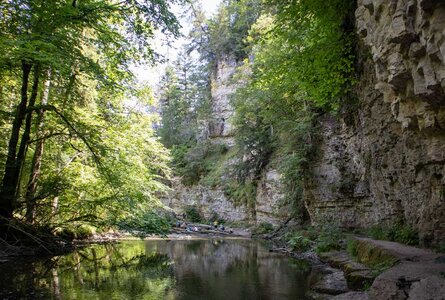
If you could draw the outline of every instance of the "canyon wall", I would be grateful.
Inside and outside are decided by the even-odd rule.
[[[317,121],[321,132],[315,146],[316,155],[310,165],[304,184],[304,202],[312,223],[332,222],[347,228],[363,228],[378,224],[392,224],[401,220],[419,232],[422,244],[429,245],[445,239],[445,1],[423,0],[358,0],[355,15],[357,43],[359,81],[355,89],[357,98],[353,104],[344,105],[338,116],[322,116]],[[221,189],[201,186],[187,187],[177,183],[168,203],[179,211],[184,204],[196,204],[208,215],[214,211],[224,218],[235,221],[240,220],[278,224],[288,218],[289,212],[279,206],[284,191],[277,170],[265,168],[259,181],[254,209],[233,205]],[[238,87],[232,80],[237,64],[232,58],[226,58],[218,63],[212,78],[212,116],[203,127],[201,138],[232,147],[234,143],[232,127],[230,121],[233,111],[230,102],[230,94]]]
[[[187,206],[194,206],[198,208],[204,217],[208,219],[216,213],[220,217],[230,222],[239,221],[257,225],[264,222],[278,225],[285,221],[289,216],[288,210],[280,205],[283,196],[280,175],[275,169],[269,167],[263,170],[257,186],[255,201],[254,205],[237,204],[227,196],[222,187],[213,187],[203,184],[196,184],[190,187],[182,184],[180,178],[174,178],[172,182],[172,192],[162,201],[180,215]],[[213,144],[221,144],[230,149],[235,145],[233,128],[231,121],[234,111],[231,101],[231,95],[240,84],[233,77],[239,64],[233,57],[227,56],[218,61],[211,78],[211,113],[208,119],[202,122],[197,138],[201,142],[207,141]],[[225,164],[230,164],[234,161],[226,161]],[[228,175],[224,173],[223,177]]]
[[[322,135],[317,145],[318,155],[312,165],[305,187],[305,204],[314,223],[330,220],[346,227],[365,227],[377,224],[391,223],[401,220],[420,232],[421,241],[426,245],[445,239],[445,21],[445,1],[409,0],[359,0],[356,12],[356,24],[359,42],[360,62],[362,67],[360,81],[357,87],[358,109],[352,113],[343,112],[343,118],[324,118],[319,120]]]

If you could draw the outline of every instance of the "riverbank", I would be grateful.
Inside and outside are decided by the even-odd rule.
[[[265,239],[273,242],[269,252],[277,252],[298,259],[308,261],[316,272],[317,276],[312,277],[308,283],[310,288],[306,295],[310,299],[392,299],[397,296],[397,299],[445,299],[440,297],[445,294],[445,254],[392,242],[375,240],[368,238],[350,235],[347,240],[337,241],[341,248],[320,252],[315,251],[314,245],[306,251],[298,251],[292,248],[283,239],[285,229],[281,234],[270,233],[266,235],[254,235],[254,239]],[[252,238],[251,229],[225,227],[225,228],[196,223],[187,223],[183,226],[173,227],[170,233],[164,236],[154,235],[142,237],[143,240],[179,240],[246,239]],[[97,243],[109,243],[128,240],[140,240],[142,238],[126,232],[111,231],[104,233],[96,234],[89,238],[64,243],[57,252],[33,252],[9,253],[0,257],[0,263],[11,262],[19,256],[27,256],[36,255],[45,256],[66,253],[77,248]]]
[[[431,250],[408,246],[394,242],[377,240],[356,236],[350,236],[346,248],[324,252],[318,254],[312,249],[305,252],[292,251],[288,246],[271,249],[272,251],[279,252],[296,258],[309,260],[319,272],[320,276],[314,281],[310,283],[309,299],[320,300],[328,299],[345,300],[392,299],[445,299],[445,253],[436,253]]]

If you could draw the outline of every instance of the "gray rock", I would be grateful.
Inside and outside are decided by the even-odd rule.
[[[443,293],[445,285],[445,279],[441,277],[445,270],[445,265],[431,261],[425,261],[413,263],[406,261],[398,265],[379,275],[375,280],[370,290],[370,299],[407,299],[407,294],[412,299],[444,299],[445,293]]]
[[[319,119],[321,136],[316,146],[317,154],[310,165],[309,176],[304,185],[304,201],[313,224],[330,222],[349,228],[365,228],[374,225],[389,225],[400,219],[406,220],[407,225],[418,231],[422,243],[429,246],[445,240],[445,196],[444,192],[445,176],[445,57],[445,6],[442,1],[374,0],[359,0],[355,14],[357,30],[364,46],[360,49],[363,69],[358,86],[358,109],[352,114],[345,114],[342,119],[323,117]]]
[[[430,276],[412,284],[408,299],[411,300],[445,300],[445,280],[437,276]]]
[[[368,300],[369,298],[369,296],[367,292],[350,292],[342,294],[341,294],[332,298],[332,300]]]
[[[325,294],[336,295],[347,292],[348,290],[347,284],[346,280],[342,271],[335,271],[335,272],[323,275],[323,277],[314,285],[310,288],[316,292]]]

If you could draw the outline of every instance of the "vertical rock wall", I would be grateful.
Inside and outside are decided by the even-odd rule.
[[[375,224],[389,223],[402,219],[419,231],[421,239],[426,245],[445,239],[445,1],[428,0],[359,0],[356,12],[356,24],[361,46],[361,56],[363,68],[358,89],[359,109],[354,115],[345,115],[340,120],[332,118],[321,119],[322,137],[318,144],[319,155],[312,165],[310,179],[306,181],[305,197],[307,209],[314,223],[331,219],[347,227],[363,227]]]
[[[230,102],[230,95],[237,89],[237,84],[232,80],[238,65],[236,61],[233,57],[225,57],[217,62],[215,70],[211,76],[211,114],[209,119],[202,124],[202,131],[200,135],[200,140],[209,140],[214,143],[225,144],[230,147],[234,145],[233,132],[233,127],[230,118],[233,116],[234,110]]]
[[[222,218],[229,221],[244,221],[252,223],[258,223],[265,222],[273,224],[281,224],[288,216],[289,212],[279,205],[282,197],[282,186],[280,182],[280,175],[273,169],[266,169],[263,173],[258,184],[255,207],[250,209],[243,205],[236,205],[229,199],[221,188],[205,186],[200,184],[188,187],[182,184],[179,177],[172,180],[172,192],[162,201],[177,213],[182,213],[187,206],[193,205],[199,208],[205,218],[209,218],[215,213]],[[224,144],[230,148],[235,144],[231,119],[234,113],[234,109],[231,104],[231,96],[239,85],[233,78],[236,70],[239,65],[233,57],[226,57],[218,61],[214,72],[211,77],[211,114],[208,120],[201,124],[201,131],[197,139],[202,142],[207,141],[216,144]],[[228,160],[226,164],[232,164]]]

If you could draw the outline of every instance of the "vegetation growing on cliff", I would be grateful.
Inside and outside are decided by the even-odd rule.
[[[210,182],[223,188],[234,202],[247,204],[254,207],[257,183],[264,169],[271,163],[283,173],[282,180],[286,187],[286,202],[294,205],[296,214],[302,215],[302,192],[304,176],[313,153],[312,148],[317,132],[314,116],[336,111],[343,98],[347,97],[353,84],[353,61],[349,14],[354,2],[337,0],[325,1],[314,0],[296,1],[244,1],[224,1],[215,17],[209,20],[201,19],[195,23],[191,45],[198,45],[201,41],[200,55],[212,67],[222,60],[232,59],[238,63],[238,72],[232,80],[238,87],[231,97],[235,113],[230,122],[234,125],[236,146],[230,152],[231,159],[237,162],[222,167],[225,171],[219,173],[231,174],[231,176],[220,176],[215,184],[216,171],[204,170],[206,165],[221,164],[221,156],[196,155],[202,151],[201,146],[188,136],[187,141],[178,142],[173,151],[176,156],[176,170],[187,184]],[[212,110],[207,109],[200,120],[212,121]],[[163,124],[167,128],[179,128],[187,118],[183,118],[174,125]],[[195,136],[202,130],[194,120],[184,127],[196,127]],[[167,114],[175,105],[168,105],[163,108]],[[211,99],[206,94],[207,100],[201,102],[211,106]],[[208,68],[207,76],[211,77],[214,70]],[[189,109],[188,115],[194,114],[193,109]],[[185,153],[183,145],[188,145]],[[207,175],[213,179],[207,181]]]

